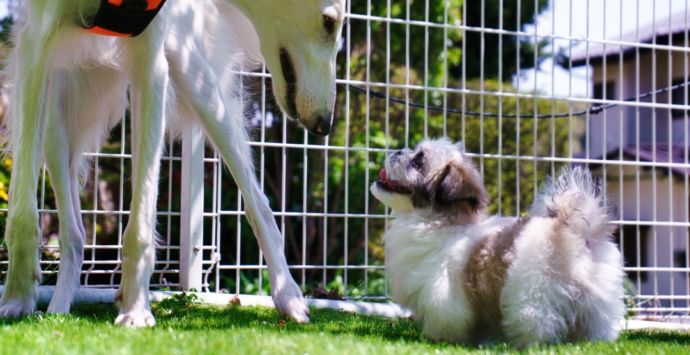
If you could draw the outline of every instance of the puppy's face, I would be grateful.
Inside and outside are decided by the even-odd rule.
[[[391,154],[385,161],[385,166],[379,174],[379,179],[371,187],[371,192],[377,199],[397,212],[426,211],[443,214],[448,217],[470,222],[475,220],[485,212],[488,200],[481,178],[472,161],[464,155],[461,146],[453,144],[445,139],[422,141],[414,150],[404,149]]]

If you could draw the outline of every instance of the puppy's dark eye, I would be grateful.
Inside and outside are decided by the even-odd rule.
[[[424,167],[424,153],[425,152],[421,151],[420,152],[416,154],[414,158],[411,160],[410,165],[412,168],[418,171],[422,171]]]
[[[329,35],[334,33],[335,31],[337,21],[335,18],[328,15],[323,15],[323,24],[324,28]]]

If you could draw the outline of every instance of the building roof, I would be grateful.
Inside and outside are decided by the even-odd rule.
[[[683,11],[679,11],[654,22],[643,25],[632,31],[625,33],[621,36],[615,35],[606,39],[624,42],[647,43],[652,43],[656,37],[656,43],[668,44],[668,37],[687,32],[690,25],[690,14]],[[574,48],[571,57],[573,66],[579,66],[587,64],[587,58],[589,58],[589,64],[601,62],[603,58],[611,59],[618,58],[621,52],[624,56],[634,54],[636,46],[630,45],[606,44],[594,42],[589,42],[589,45],[582,43]],[[649,49],[640,47],[640,51],[650,50]],[[677,40],[683,39],[678,36]]]

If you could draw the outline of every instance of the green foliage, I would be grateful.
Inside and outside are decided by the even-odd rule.
[[[376,295],[385,295],[385,279],[383,271],[377,270],[369,273],[369,281],[366,285],[361,278],[354,283],[351,281],[347,284],[345,284],[342,271],[339,271],[333,279],[326,286],[326,290],[340,295],[345,299],[359,299],[367,296]]]
[[[487,33],[476,31],[467,31],[465,38],[465,47],[468,52],[466,66],[466,78],[477,78],[483,74],[483,78],[507,80],[511,79],[518,69],[532,68],[542,60],[544,56],[549,54],[542,51],[548,43],[540,40],[535,43],[533,37],[521,37],[513,35],[503,35]],[[467,1],[466,5],[467,15],[467,25],[472,28],[482,28],[501,29],[509,31],[520,31],[524,25],[533,23],[536,19],[537,15],[546,10],[549,4],[549,0],[524,1],[518,0],[484,0],[482,1]],[[452,69],[455,75],[461,75],[461,68],[457,67]],[[482,45],[484,49],[483,56],[481,52]],[[537,56],[535,64],[535,53]],[[502,71],[498,70],[502,67]]]
[[[10,176],[12,163],[12,159],[6,159],[3,154],[0,154],[0,208],[5,209],[8,207],[8,200]],[[5,58],[9,50],[11,43],[10,32],[13,21],[11,17],[6,17],[0,20],[0,68],[2,68]],[[5,253],[4,236],[6,216],[3,212],[0,216],[0,259],[6,259]],[[7,112],[7,107],[3,104],[0,103],[0,121],[4,120],[4,118]]]
[[[637,294],[635,287],[633,283],[627,276],[624,280],[624,290],[626,298],[625,299],[626,312],[625,316],[625,320],[628,321],[632,319],[635,316],[636,312],[632,309],[636,307],[635,298]]]
[[[6,209],[7,205],[9,185],[10,174],[12,162],[11,159],[6,159],[0,155],[3,159],[0,163],[0,208]],[[11,29],[13,22],[12,17],[6,17],[0,20],[0,63],[4,63],[4,59],[8,52],[11,45]],[[0,121],[4,118],[7,112],[7,108],[0,104]],[[0,217],[2,225],[0,226],[4,231],[4,216]]]
[[[161,301],[154,304],[157,310],[163,310],[172,311],[190,307],[191,305],[200,303],[200,298],[196,295],[194,290],[191,290],[190,293],[185,292],[181,292],[173,295]]]
[[[235,273],[229,274],[222,278],[222,284],[223,290],[232,293],[248,294],[269,295],[271,291],[269,281],[269,274],[267,269],[260,269],[261,277],[254,276],[254,273],[242,272],[239,273],[239,289],[237,286],[235,279]]]
[[[386,82],[388,77],[393,83],[421,82],[433,86],[440,86],[446,73],[448,80],[459,80],[464,74],[467,79],[482,77],[487,79],[510,80],[518,69],[531,68],[549,54],[542,51],[548,43],[540,40],[536,42],[533,37],[488,33],[477,31],[482,28],[499,29],[515,32],[534,22],[539,14],[548,8],[549,0],[526,1],[514,0],[494,0],[472,1],[455,0],[435,1],[412,1],[396,0],[388,2],[356,0],[350,3],[352,13],[399,20],[467,25],[467,29],[458,29],[380,21],[351,20],[351,73],[354,78],[377,82]],[[464,64],[462,50],[466,51]]]
[[[9,46],[11,41],[11,29],[14,22],[13,18],[11,17],[4,17],[6,18],[0,19],[0,43],[2,43],[2,45]]]
[[[12,164],[12,160],[8,158],[3,158],[0,164],[0,208],[6,209],[8,205],[7,206],[9,195],[9,186]],[[4,218],[2,224],[4,225]]]
[[[427,80],[429,85],[439,85],[444,68],[441,64],[447,57],[447,67],[458,67],[461,63],[461,46],[456,46],[462,40],[462,32],[457,30],[445,30],[441,28],[399,24],[382,21],[368,21],[351,19],[351,69],[355,77],[361,79],[365,76],[370,81],[385,82],[387,74],[397,82],[404,83],[406,76],[422,76]],[[355,0],[350,3],[352,13],[403,20],[423,21],[454,24],[462,21],[462,0],[428,1],[416,1],[396,0],[388,2],[384,1],[373,1]],[[364,73],[368,62],[370,71]]]

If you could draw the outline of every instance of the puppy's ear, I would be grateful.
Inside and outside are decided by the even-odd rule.
[[[437,207],[441,209],[448,209],[459,208],[468,212],[475,212],[484,210],[487,206],[488,202],[488,196],[480,176],[472,164],[460,164],[456,162],[450,162],[440,174],[434,195],[434,201]]]

